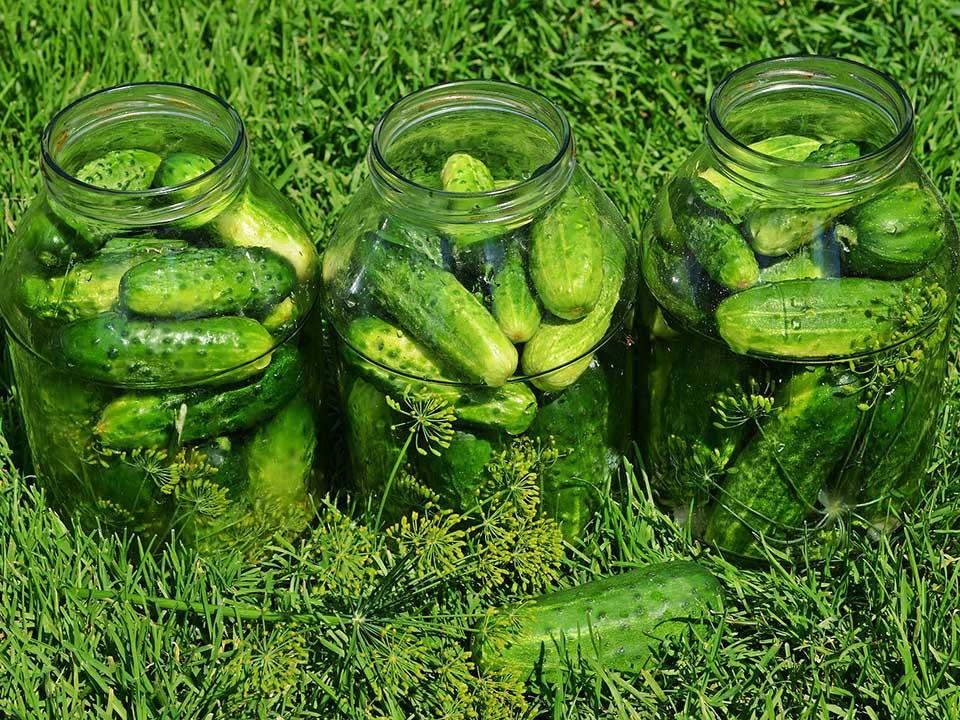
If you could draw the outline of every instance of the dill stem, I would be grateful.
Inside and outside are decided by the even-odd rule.
[[[374,524],[374,528],[380,528],[382,515],[385,508],[387,499],[396,475],[399,469],[401,462],[405,458],[413,437],[413,432],[409,432],[404,444],[398,454],[384,488]]]

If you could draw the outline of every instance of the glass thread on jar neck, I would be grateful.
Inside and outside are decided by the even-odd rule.
[[[902,88],[889,76],[853,61],[821,56],[792,56],[763,60],[740,68],[729,74],[712,93],[706,127],[706,143],[711,160],[721,174],[741,186],[758,193],[804,197],[807,202],[829,202],[874,190],[896,176],[911,157],[914,133],[913,107]],[[838,132],[832,139],[841,141],[863,139],[841,135],[845,121],[856,134],[881,136],[858,159],[820,164],[769,156],[749,147],[754,141],[786,134],[803,135],[806,128],[828,135],[831,128]],[[819,113],[804,114],[819,107]]]
[[[575,142],[566,116],[555,104],[539,93],[523,86],[501,81],[458,81],[433,86],[410,94],[399,100],[382,115],[375,127],[367,158],[373,185],[385,203],[398,213],[431,224],[462,225],[483,223],[522,224],[529,221],[539,210],[559,197],[570,184],[576,165]],[[507,113],[546,129],[556,142],[556,151],[529,176],[510,186],[479,193],[454,193],[420,184],[393,167],[387,158],[392,145],[423,122],[452,114],[462,114],[474,111]]]
[[[236,110],[220,97],[199,88],[175,83],[133,83],[100,90],[79,99],[61,110],[45,128],[42,139],[42,177],[51,202],[97,227],[142,227],[168,224],[229,203],[244,185],[250,164],[248,142],[243,122]],[[150,149],[168,145],[171,138],[201,140],[217,150],[212,169],[180,185],[131,191],[102,188],[82,182],[75,175],[83,163],[114,149]]]

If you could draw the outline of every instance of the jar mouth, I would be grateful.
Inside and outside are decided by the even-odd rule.
[[[508,220],[519,215],[531,213],[559,195],[570,181],[575,167],[575,142],[567,117],[557,105],[538,91],[512,82],[492,80],[462,80],[438,84],[411,93],[398,100],[381,115],[374,129],[367,162],[375,185],[385,200],[397,207],[453,224]],[[529,174],[510,185],[482,192],[453,192],[419,182],[397,166],[389,157],[391,148],[405,135],[427,122],[439,122],[448,117],[480,112],[499,113],[542,127],[551,138],[555,147]]]
[[[894,175],[910,157],[914,132],[914,112],[911,102],[902,87],[887,74],[855,61],[827,56],[803,55],[769,58],[745,65],[729,73],[714,90],[709,103],[706,139],[722,170],[746,184],[763,185],[758,179],[761,174],[787,186],[782,189],[806,194],[845,195],[878,183]],[[805,130],[821,136],[824,141],[869,139],[867,150],[854,159],[821,163],[776,157],[751,148],[751,142],[763,138],[750,135],[765,128],[767,137],[792,134],[804,136]],[[777,101],[798,103],[800,93],[811,98],[822,94],[821,103],[828,95],[833,102],[834,122],[813,111],[809,118],[802,115],[810,109],[799,104],[792,107],[795,112],[763,112],[760,102],[776,108]],[[847,137],[842,134],[843,108],[849,109],[849,130],[862,137]]]
[[[161,224],[198,211],[233,190],[248,168],[247,138],[242,118],[226,100],[203,89],[179,83],[143,82],[123,84],[99,90],[81,97],[60,110],[45,127],[41,141],[41,156],[45,182],[51,198],[80,215],[109,222],[121,215],[125,225]],[[169,123],[179,138],[203,137],[206,147],[214,147],[216,152],[205,152],[214,163],[213,167],[183,183],[140,190],[112,189],[86,183],[74,175],[86,158],[82,151],[85,143],[116,139],[122,147],[106,147],[101,149],[151,149],[151,138],[157,147],[168,144],[171,134],[166,128],[150,127],[139,144],[130,140],[130,128],[148,126],[155,121]]]

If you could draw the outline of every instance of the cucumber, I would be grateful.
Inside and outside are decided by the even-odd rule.
[[[312,407],[302,395],[297,395],[273,417],[258,427],[248,444],[246,456],[249,482],[248,492],[252,498],[278,504],[282,507],[308,504],[317,446],[316,428]]]
[[[559,459],[541,472],[542,506],[545,514],[557,520],[565,540],[572,542],[580,537],[599,504],[600,493],[604,491],[618,461],[617,450],[610,447],[609,413],[611,400],[609,382],[603,370],[596,366],[586,369],[576,383],[542,407],[530,429],[530,435],[545,444],[553,444],[560,453]]]
[[[219,314],[261,314],[276,304],[298,285],[295,272],[288,262],[264,247],[244,248],[195,248],[169,256],[153,258],[134,267],[125,274],[120,285],[121,304],[129,310],[140,315],[164,318],[196,317]]]
[[[238,381],[259,372],[267,363],[266,355],[274,345],[271,335],[255,320],[238,317],[222,317],[197,320],[169,321],[136,321],[112,311],[87,319],[78,320],[65,326],[60,333],[60,351],[68,367],[88,378],[111,384],[154,384],[175,385],[201,381],[222,382]]]
[[[135,252],[142,252],[148,257],[181,251],[189,247],[188,243],[182,240],[166,238],[158,238],[151,236],[143,236],[139,237],[115,237],[106,241],[100,249],[100,253],[113,254]]]
[[[610,330],[612,319],[619,300],[625,275],[626,251],[620,240],[612,232],[604,234],[603,279],[601,294],[593,310],[584,318],[573,324],[546,317],[537,331],[524,347],[522,365],[524,374],[530,376],[532,384],[543,391],[559,391],[574,383],[591,363],[592,353]]]
[[[26,242],[36,260],[47,269],[62,268],[80,258],[89,257],[97,248],[97,243],[81,235],[55,214],[45,200],[39,200],[31,208],[18,226],[18,231],[22,232]]]
[[[445,448],[439,457],[431,456],[421,458],[422,476],[432,490],[437,493],[442,504],[459,512],[469,512],[477,506],[480,490],[488,478],[485,469],[492,459],[495,451],[494,445],[490,440],[467,432],[457,431],[451,440],[449,447]]]
[[[915,183],[909,183],[895,188],[855,208],[843,216],[842,222],[854,230],[848,237],[845,267],[849,273],[881,278],[904,278],[915,274],[924,268],[941,251],[946,235],[943,209],[933,193]]]
[[[655,299],[659,306],[682,325],[695,328],[707,324],[707,316],[697,304],[697,294],[691,279],[690,265],[693,261],[684,256],[675,255],[665,250],[658,244],[647,244],[641,259],[641,268],[646,286]]]
[[[532,282],[543,305],[551,313],[561,319],[574,320],[584,317],[596,306],[603,287],[603,248],[600,225],[595,208],[572,187],[532,226],[529,253],[529,269]]]
[[[260,247],[268,249],[289,262],[296,272],[298,280],[305,283],[315,279],[319,271],[319,258],[315,246],[285,199],[256,173],[252,172],[248,186],[235,201],[216,217],[212,223],[213,232],[219,243],[229,247]]]
[[[714,197],[719,195],[714,187],[701,178],[695,178],[696,182],[678,177],[673,182],[669,193],[672,215],[679,231],[686,239],[689,248],[711,278],[724,287],[734,291],[743,290],[757,283],[759,275],[759,266],[753,252],[740,232],[724,212],[710,204]]]
[[[805,163],[823,165],[844,163],[858,159],[860,156],[860,151],[859,147],[856,143],[847,141],[833,141],[835,142],[826,143],[810,153],[804,160]]]
[[[403,444],[393,426],[399,420],[381,392],[361,378],[354,378],[345,393],[344,406],[346,418],[346,430],[354,485],[365,497],[378,497],[382,491],[391,471],[401,452]]]
[[[469,386],[452,379],[430,353],[400,329],[376,318],[363,318],[350,324],[344,338],[348,347],[344,353],[346,358],[363,376],[394,397],[399,398],[409,391],[433,395],[447,402],[461,421],[468,424],[499,429],[511,434],[520,434],[528,428],[536,413],[537,401],[533,393],[524,383],[512,382],[495,389]]]
[[[19,287],[20,303],[38,317],[49,319],[68,321],[93,317],[114,308],[118,302],[121,279],[128,270],[151,259],[156,253],[141,251],[103,253],[91,260],[70,266],[65,275],[45,278],[34,275],[23,275]]]
[[[244,447],[235,440],[227,436],[221,436],[212,438],[195,447],[194,451],[203,454],[204,463],[216,470],[215,481],[217,485],[227,488],[231,499],[235,499],[248,486],[248,474]]]
[[[674,222],[671,211],[668,190],[670,186],[669,182],[660,189],[657,197],[652,217],[649,222],[653,223],[655,234],[662,248],[673,255],[680,255],[684,253],[686,246],[684,238],[678,230]]]
[[[274,307],[262,318],[261,323],[274,337],[283,338],[288,337],[297,327],[302,316],[302,308],[291,296],[288,297]]]
[[[215,163],[206,157],[194,153],[178,152],[170,155],[163,159],[159,165],[153,180],[153,187],[158,188],[169,188],[182,185],[210,171],[215,167]]]
[[[113,150],[85,164],[75,174],[75,178],[79,181],[98,188],[116,191],[144,191],[151,187],[155,174],[161,162],[161,157],[155,153],[140,149]]]
[[[494,276],[491,285],[491,307],[492,313],[503,333],[514,343],[523,343],[530,339],[539,327],[541,319],[540,310],[529,286],[521,248],[518,242],[509,242],[502,264]]]
[[[474,657],[481,671],[500,671],[522,678],[535,674],[547,683],[559,681],[568,667],[557,647],[565,647],[567,658],[575,664],[578,656],[598,662],[604,669],[630,673],[642,670],[651,659],[651,648],[664,641],[679,638],[693,625],[700,623],[713,611],[721,610],[723,600],[723,587],[709,572],[693,562],[675,561],[648,565],[541,596],[530,602],[504,608],[485,620],[478,630],[473,648]],[[506,622],[515,627],[515,634],[505,648],[491,639],[486,630],[487,626],[502,627]]]
[[[759,283],[772,283],[798,279],[820,279],[826,277],[824,268],[815,261],[811,252],[806,248],[760,270]]]
[[[385,241],[374,233],[368,233],[357,254],[366,284],[366,289],[382,309],[395,318],[400,326],[468,380],[480,380],[492,387],[502,386],[515,371],[518,359],[517,351],[481,302],[458,282],[456,277],[418,254]]]
[[[273,352],[270,363],[261,377],[254,382],[218,392],[206,390],[158,394],[132,393],[122,395],[107,404],[93,429],[103,446],[119,449],[130,449],[138,447],[164,447],[174,440],[187,443],[250,428],[275,414],[300,388],[304,380],[302,356],[294,347],[282,346]],[[181,427],[177,433],[178,420]]]
[[[727,298],[715,310],[719,334],[736,353],[810,359],[829,359],[861,354],[877,350],[894,342],[901,330],[908,288],[901,283],[855,278],[824,280],[792,280],[759,286]]]
[[[775,397],[775,412],[761,422],[760,431],[739,454],[718,495],[705,532],[706,540],[736,555],[751,556],[759,554],[755,536],[761,534],[770,539],[793,537],[798,534],[805,519],[812,514],[819,494],[843,459],[857,430],[862,413],[858,408],[860,395],[845,390],[844,385],[857,383],[856,378],[848,375],[833,379],[826,368],[819,367],[800,371],[784,384]]]
[[[441,171],[442,188],[445,192],[460,193],[473,193],[488,192],[495,189],[495,182],[490,171],[483,162],[466,153],[455,153],[448,157]]]

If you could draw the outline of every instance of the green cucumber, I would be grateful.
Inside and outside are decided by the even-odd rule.
[[[652,222],[656,237],[662,248],[673,255],[682,255],[686,248],[686,242],[678,230],[672,216],[668,191],[671,183],[667,183],[661,189],[658,194],[652,216],[648,222]]]
[[[798,279],[821,279],[826,277],[824,268],[816,262],[812,254],[805,247],[795,254],[761,269],[759,279],[760,283],[772,283]]]
[[[120,285],[121,304],[132,312],[147,316],[165,318],[195,317],[219,314],[260,314],[275,305],[295,288],[297,281],[294,270],[287,261],[265,248],[194,248],[169,256],[150,259],[129,270]]]
[[[537,407],[536,397],[524,383],[511,382],[494,389],[466,385],[451,378],[429,352],[399,328],[376,318],[368,317],[352,322],[343,337],[349,347],[344,349],[345,358],[366,378],[397,399],[409,392],[416,394],[424,393],[438,397],[448,403],[462,422],[473,425],[499,429],[511,434],[523,433],[534,419]]]
[[[317,446],[316,427],[312,408],[305,398],[298,394],[274,416],[259,426],[247,445],[246,454],[249,481],[248,492],[252,498],[278,504],[282,507],[308,504]]]
[[[369,498],[379,497],[394,465],[397,461],[403,445],[394,426],[398,421],[398,417],[388,405],[385,395],[361,378],[354,378],[345,392],[344,403],[346,432],[354,484],[361,494]]]
[[[531,383],[543,391],[558,391],[574,383],[591,363],[593,352],[610,330],[614,312],[619,302],[626,269],[626,251],[621,241],[612,233],[604,233],[603,280],[600,296],[593,310],[585,317],[573,324],[546,317],[537,331],[524,347],[522,365],[524,374],[531,377]]]
[[[473,193],[488,192],[495,189],[495,182],[488,168],[482,161],[466,153],[455,153],[448,157],[441,171],[442,188],[445,192],[460,193]]]
[[[531,232],[529,254],[529,269],[532,282],[543,305],[551,313],[561,319],[574,320],[584,317],[596,306],[603,287],[603,247],[599,220],[595,208],[574,188],[570,188],[545,214],[534,223]]]
[[[283,346],[273,352],[270,363],[261,377],[250,383],[219,392],[207,390],[158,394],[146,393],[131,393],[122,395],[107,404],[93,430],[102,444],[115,449],[130,449],[138,447],[164,447],[174,440],[187,443],[250,428],[275,414],[300,388],[303,382],[303,359],[295,347]]]
[[[244,448],[236,440],[226,436],[221,436],[209,439],[201,444],[194,447],[194,451],[203,454],[203,462],[216,471],[214,479],[217,485],[227,488],[232,500],[248,486],[248,472]]]
[[[112,238],[106,241],[100,249],[100,253],[111,254],[137,252],[143,252],[149,257],[180,251],[189,247],[188,243],[182,240],[167,238],[159,238],[151,236],[131,237],[122,236]]]
[[[758,283],[759,267],[756,257],[737,227],[725,213],[711,204],[712,198],[720,196],[715,188],[702,178],[697,178],[693,181],[678,177],[673,181],[670,193],[671,211],[678,230],[685,237],[689,248],[711,278],[724,287],[734,291],[742,290]]]
[[[376,233],[368,233],[357,254],[366,284],[366,290],[383,309],[396,319],[399,325],[468,380],[480,380],[492,387],[502,386],[516,369],[518,358],[516,349],[481,302],[458,282],[454,275],[438,267],[421,255],[385,241]]]
[[[809,164],[829,165],[850,162],[860,157],[860,151],[859,147],[856,143],[847,141],[835,141],[821,145],[818,149],[813,151],[802,161]]]
[[[945,241],[944,211],[936,197],[930,190],[915,183],[910,183],[895,188],[855,208],[844,215],[841,221],[854,230],[847,238],[847,252],[844,257],[846,270],[855,274],[881,278],[904,278],[915,274],[924,268],[940,251]]]
[[[535,674],[548,683],[562,679],[568,661],[575,665],[579,656],[588,661],[597,661],[604,669],[632,673],[642,670],[651,660],[651,648],[662,642],[681,637],[693,625],[701,623],[711,612],[721,610],[724,590],[714,576],[692,561],[675,561],[648,565],[541,596],[529,602],[507,607],[488,617],[478,629],[472,653],[481,671],[501,671],[522,679]],[[505,623],[515,628],[513,638],[502,648],[496,632],[488,634],[487,627],[502,628]],[[565,648],[566,659],[557,648]]]
[[[20,303],[41,318],[69,321],[93,317],[116,307],[118,301],[122,276],[130,269],[155,257],[155,253],[147,251],[103,253],[91,260],[70,266],[65,275],[46,278],[33,275],[23,275],[19,289]]]
[[[546,445],[551,443],[560,453],[559,459],[541,472],[543,512],[558,521],[565,540],[572,542],[580,536],[599,505],[600,494],[604,491],[618,461],[617,450],[610,447],[610,386],[605,373],[600,367],[589,367],[580,377],[577,382],[541,407],[529,433]]]
[[[277,304],[262,318],[261,323],[274,337],[283,338],[288,337],[298,325],[302,316],[302,306],[291,296],[289,296]]]
[[[60,334],[60,350],[69,368],[91,379],[113,384],[179,385],[206,380],[213,382],[229,382],[241,380],[262,370],[268,360],[266,356],[275,344],[269,333],[255,320],[239,317],[225,317],[177,321],[136,321],[112,311],[87,319],[78,320],[64,327]]]
[[[861,354],[877,350],[896,341],[902,328],[909,288],[901,283],[855,278],[823,280],[791,280],[758,286],[724,299],[715,311],[719,334],[736,353],[811,359],[828,359]]]
[[[163,159],[159,165],[153,180],[153,186],[157,188],[169,188],[182,185],[214,169],[215,165],[209,158],[194,153],[178,152],[170,155]]]
[[[18,227],[33,255],[41,265],[48,269],[63,268],[80,258],[89,257],[97,248],[97,244],[77,232],[53,212],[45,199],[38,201],[27,213]]]
[[[231,247],[260,247],[268,249],[289,262],[297,273],[297,278],[302,282],[312,282],[319,272],[319,258],[315,246],[284,198],[258,175],[252,172],[248,186],[235,201],[216,217],[212,224],[215,236],[221,244]]]
[[[857,383],[856,377],[848,375],[832,378],[828,369],[819,367],[800,371],[786,382],[775,395],[774,410],[760,425],[760,431],[740,453],[718,493],[705,533],[706,540],[736,555],[753,556],[759,552],[755,537],[761,534],[772,540],[796,537],[806,519],[813,513],[819,495],[843,460],[861,420],[860,396],[844,387]]]
[[[439,457],[431,455],[421,459],[422,475],[427,484],[437,493],[443,506],[451,508],[459,512],[469,512],[477,506],[480,490],[488,478],[485,469],[492,459],[495,451],[494,445],[490,440],[467,432],[457,431]]]
[[[161,157],[155,153],[140,149],[128,149],[111,151],[87,163],[75,173],[75,178],[79,181],[98,188],[116,191],[144,191],[151,187],[155,174],[161,162]]]
[[[521,249],[518,242],[510,242],[505,250],[503,262],[495,274],[491,283],[491,307],[492,313],[503,333],[514,343],[523,343],[530,339],[539,327],[541,320],[541,315],[536,300],[530,290]]]

